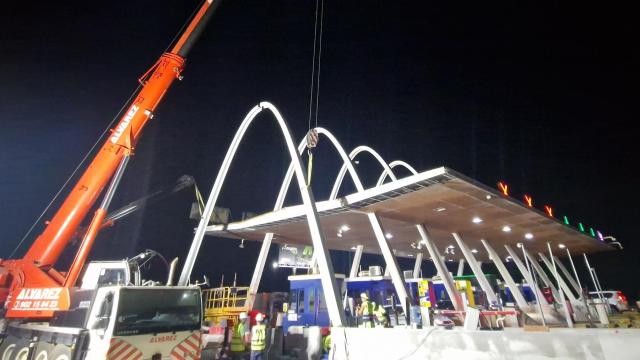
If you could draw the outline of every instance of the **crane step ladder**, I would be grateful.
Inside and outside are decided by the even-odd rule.
[[[225,319],[230,326],[238,320],[240,312],[248,312],[248,307],[247,298],[249,287],[219,287],[206,290],[203,290],[203,296],[205,308],[204,311],[204,319],[214,324],[219,324],[221,320]]]

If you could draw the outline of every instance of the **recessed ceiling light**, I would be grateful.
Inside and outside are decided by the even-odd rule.
[[[511,227],[507,225],[506,225],[502,227],[502,231],[505,232],[511,232]]]
[[[412,257],[415,255],[412,254],[408,254],[408,257]]]
[[[385,236],[388,240],[389,239],[393,238],[393,235],[389,233],[386,233]]]
[[[342,232],[338,232],[337,235],[337,237],[341,238],[342,236]]]
[[[347,225],[343,225],[340,229],[341,231],[345,231],[345,232],[350,230],[350,227]]]
[[[567,248],[566,247],[566,245],[562,244],[560,244],[557,246],[561,249]]]
[[[275,260],[272,264],[272,267],[275,268],[273,269],[278,268],[278,264]]]
[[[481,223],[483,220],[481,218],[476,216],[477,217],[473,217],[472,222],[476,224]]]
[[[476,249],[472,249],[471,252],[475,254],[476,253],[478,253],[478,250]]]
[[[453,259],[448,259],[449,262],[453,262]]]
[[[492,196],[488,194],[486,196],[487,201],[488,200],[492,199]]]
[[[527,233],[523,236],[528,240],[530,240],[534,238],[533,234],[529,233]]]
[[[505,259],[506,262],[508,262],[513,258],[511,256],[507,256]]]
[[[447,209],[443,207],[439,207],[434,209],[433,210],[437,212],[442,212],[446,210]]]
[[[351,249],[352,250],[356,250],[357,249],[356,246],[352,246]]]

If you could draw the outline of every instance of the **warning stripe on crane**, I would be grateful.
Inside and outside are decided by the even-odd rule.
[[[112,338],[109,349],[107,355],[107,360],[138,360],[142,358],[142,352],[135,347],[123,340],[118,338]]]
[[[201,337],[200,333],[196,332],[191,335],[184,340],[173,348],[171,354],[171,360],[200,359],[201,345]]]

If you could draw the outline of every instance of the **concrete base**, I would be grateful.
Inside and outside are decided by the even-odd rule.
[[[507,329],[503,331],[467,331],[457,328],[450,330],[438,328],[417,329],[383,328],[366,329],[350,328],[332,328],[331,332],[334,352],[332,359],[427,359],[439,360],[448,359],[482,360],[507,359],[541,360],[546,359],[589,359],[622,360],[638,359],[640,352],[640,329],[551,329],[547,332],[534,332],[521,329]]]

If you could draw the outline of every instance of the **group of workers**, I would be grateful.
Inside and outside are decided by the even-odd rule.
[[[239,320],[233,325],[232,329],[230,345],[230,351],[231,359],[236,360],[246,360],[247,349],[249,349],[250,360],[261,360],[265,358],[264,356],[266,347],[266,326],[263,322],[265,316],[261,313],[255,314],[255,325],[251,326],[246,312],[239,313]]]
[[[361,317],[361,321],[359,327],[367,328],[380,327],[389,327],[389,320],[384,306],[377,304],[369,299],[368,294],[364,292],[360,294],[361,303],[356,309],[356,314]]]

